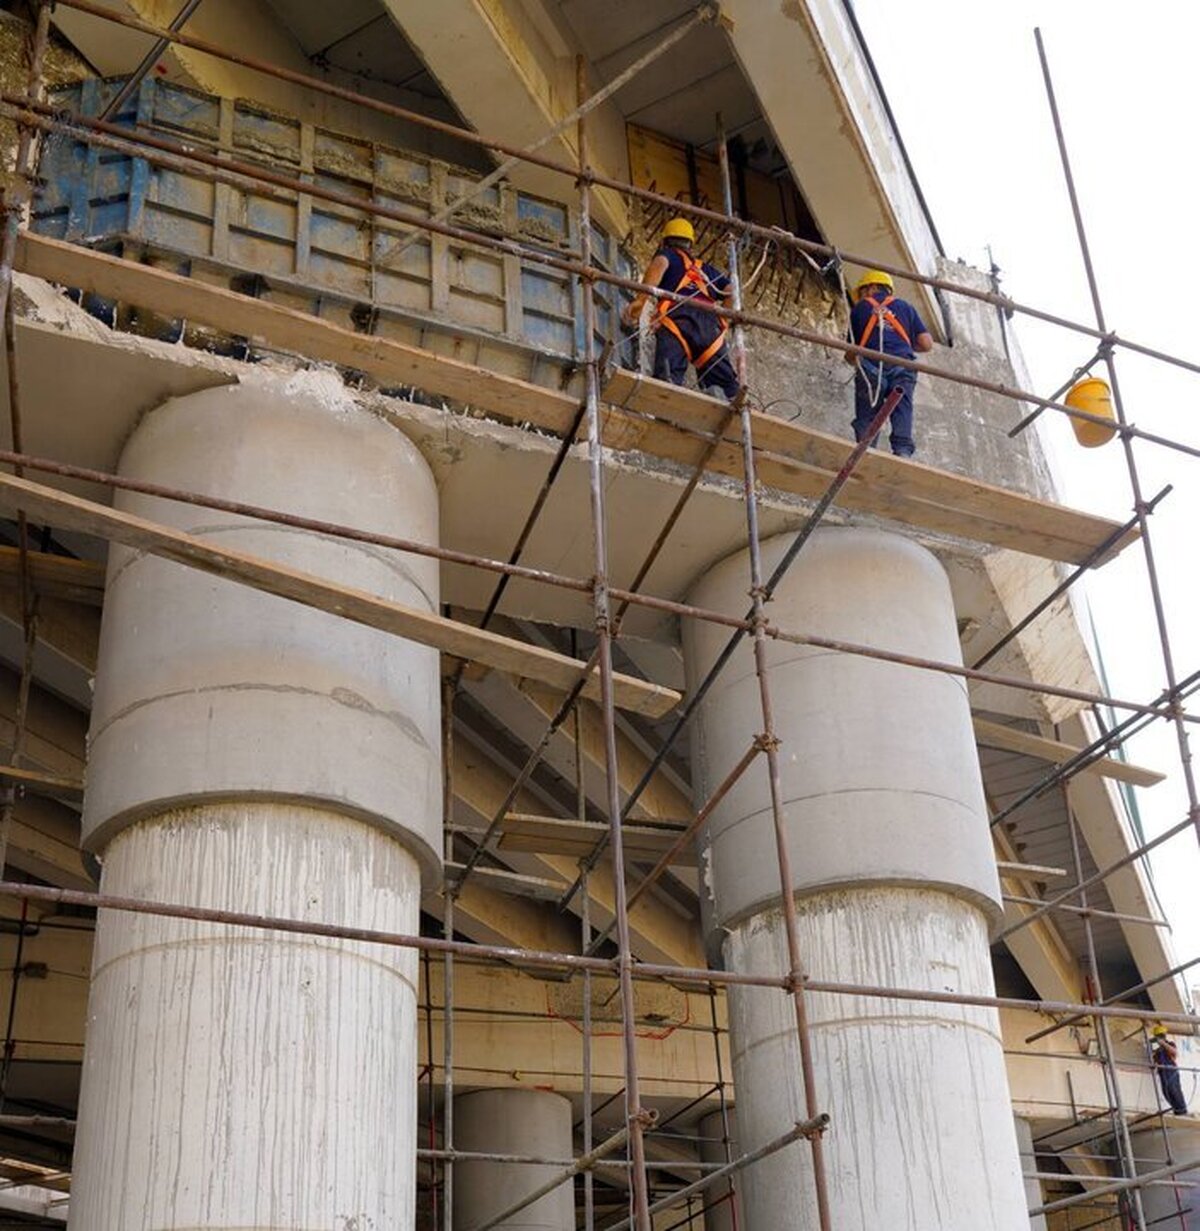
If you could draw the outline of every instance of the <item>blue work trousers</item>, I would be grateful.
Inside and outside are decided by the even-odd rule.
[[[712,313],[684,305],[673,310],[670,316],[686,340],[693,356],[700,356],[717,337],[721,329],[721,320]],[[661,325],[657,330],[654,372],[654,377],[680,385],[684,383],[689,363],[687,354],[674,334]],[[729,401],[733,401],[740,391],[740,384],[732,362],[728,345],[724,343],[716,354],[697,373],[698,384],[702,390],[720,389]]]
[[[908,369],[888,364],[883,366],[882,379],[879,365],[870,361],[860,360],[855,379],[855,414],[853,425],[856,440],[861,440],[881,406],[893,389],[902,389],[901,398],[890,416],[890,443],[892,454],[903,457],[911,457],[916,450],[913,435],[913,394],[917,374]]]

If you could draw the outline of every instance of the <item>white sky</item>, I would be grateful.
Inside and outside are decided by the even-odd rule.
[[[1088,324],[1093,318],[1032,34],[1042,29],[1109,327],[1122,336],[1200,361],[1200,185],[1195,156],[1200,116],[1196,89],[1200,4],[1159,0],[1130,2],[929,0],[913,6],[889,0],[856,0],[854,6],[948,255],[986,268],[989,243],[1002,270],[1003,289],[1014,298]],[[1151,526],[1179,677],[1200,668],[1200,460],[1150,445],[1137,445],[1145,497],[1174,484]],[[1148,701],[1166,682],[1140,547],[1086,580],[1113,696]],[[1118,351],[1118,372],[1128,416],[1139,427],[1200,446],[1200,377]],[[1095,451],[1079,448],[1064,417],[1047,411],[1047,431],[1067,502],[1123,521],[1133,513],[1130,489],[1119,440]],[[1181,960],[1200,955],[1200,850],[1187,833],[1167,843],[1154,861],[1155,882],[1175,929],[1174,946]],[[1130,759],[1169,772],[1171,781],[1138,793],[1143,821],[1150,836],[1183,819],[1187,809],[1174,728],[1159,722],[1126,746]],[[1048,395],[1093,354],[1088,338],[1019,317],[1018,334],[1038,391]],[[1200,727],[1193,727],[1193,743],[1200,759]],[[1188,981],[1200,987],[1200,967]]]

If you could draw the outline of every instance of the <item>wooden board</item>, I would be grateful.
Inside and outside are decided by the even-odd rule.
[[[358,333],[309,315],[146,266],[45,237],[21,233],[15,266],[25,273],[178,318],[184,318],[285,351],[363,371],[386,386],[409,385],[520,424],[529,424],[561,435],[567,432],[577,412],[578,401],[569,395],[395,341]],[[863,511],[925,529],[1079,564],[1116,529],[1116,524],[920,464],[877,454],[867,456],[839,499],[843,507]],[[608,381],[602,429],[604,444],[616,450],[635,450],[690,466],[698,461],[707,443],[697,432],[716,432],[727,409],[715,399],[619,370]],[[850,448],[848,442],[793,423],[755,414],[759,478],[767,485],[808,499],[820,496]],[[732,434],[708,462],[713,473],[741,477],[741,448]]]
[[[27,554],[34,590],[43,597],[60,599],[102,607],[105,584],[105,569],[103,565],[70,557],[30,550]],[[0,550],[0,586],[15,587],[19,584],[20,564],[19,548],[3,546]]]
[[[0,765],[0,782],[10,783],[25,789],[32,794],[43,795],[72,802],[77,802],[82,799],[84,787],[82,781],[30,769],[20,768],[9,765]]]
[[[543,816],[512,813],[504,818],[498,845],[501,850],[547,854],[582,856],[591,851],[597,842],[607,836],[608,827],[601,824]],[[626,857],[639,861],[655,861],[668,851],[684,827],[683,823],[674,828],[644,826],[625,823],[622,828]],[[682,866],[694,866],[696,862],[695,850],[690,846],[681,851],[674,862]]]
[[[516,873],[508,870],[488,867],[475,867],[471,876],[480,878],[480,883],[487,888],[507,895],[557,902],[568,887],[568,882]],[[460,874],[466,865],[455,862],[449,862],[444,865],[448,875]]]
[[[168,317],[187,319],[291,353],[363,371],[388,386],[407,385],[493,411],[512,420],[565,429],[573,419],[579,401],[564,394],[398,342],[345,329],[308,314],[269,303],[148,266],[108,256],[80,246],[23,232],[19,240],[16,268],[27,274],[158,312]]]
[[[1032,756],[1056,765],[1064,764],[1082,750],[1078,747],[973,716],[973,725],[978,742],[985,746]],[[1137,786],[1150,787],[1164,780],[1164,774],[1113,758],[1103,758],[1093,762],[1085,771]]]
[[[860,461],[837,501],[842,506],[934,530],[1065,561],[1081,563],[1117,529],[1119,524],[963,476],[873,450]],[[853,448],[851,442],[797,423],[752,411],[751,419],[760,477],[765,482],[802,495],[820,497]],[[712,434],[720,430],[728,412],[725,402],[623,369],[606,374],[604,398],[621,409],[635,410],[677,427]],[[724,428],[729,451],[719,450],[713,468],[740,475],[740,424],[736,421]]]
[[[573,687],[584,664],[578,660],[419,609],[396,603],[209,542],[136,516],[13,476],[0,475],[0,507],[14,513],[20,508],[36,520],[106,539],[373,627],[525,679],[536,680],[566,691]],[[652,716],[661,716],[679,703],[680,693],[626,675],[614,675],[614,695],[617,706]],[[599,680],[594,672],[583,692],[588,697],[599,698]]]

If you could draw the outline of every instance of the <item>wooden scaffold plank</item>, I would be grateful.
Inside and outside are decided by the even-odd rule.
[[[876,451],[864,456],[838,499],[839,505],[913,525],[1064,561],[1081,563],[1118,529],[1117,523],[920,463]],[[802,495],[820,496],[849,455],[853,443],[803,425],[753,411],[751,415],[755,446],[763,454],[758,469],[763,481]],[[726,405],[714,398],[623,369],[613,369],[607,376],[603,395],[611,403],[679,427],[712,434],[720,430],[726,417]],[[732,450],[740,450],[740,428],[736,422],[724,430]],[[1132,533],[1114,552],[1135,539]]]
[[[358,333],[308,314],[47,237],[22,233],[15,268],[32,276],[212,327],[270,347],[367,373],[386,387],[412,386],[518,424],[529,424],[563,436],[575,419],[579,401],[570,395],[390,339]],[[920,528],[1071,563],[1083,563],[1117,528],[1116,523],[918,463],[879,454],[866,456],[838,498],[842,507],[881,516]],[[606,383],[603,441],[614,450],[634,450],[687,465],[696,464],[707,445],[703,434],[718,430],[726,408],[716,399],[619,369]],[[847,441],[769,415],[754,414],[759,477],[765,485],[809,499],[820,496],[852,447]],[[707,465],[712,472],[737,477],[742,475],[741,451],[735,432],[728,431]]]
[[[584,665],[576,659],[413,607],[403,605],[204,540],[133,515],[13,476],[0,475],[0,507],[14,513],[20,508],[39,521],[109,540],[427,645],[456,656],[526,679],[540,681],[566,691],[574,686]],[[679,692],[625,675],[614,675],[614,698],[620,708],[659,717],[679,703]],[[583,696],[599,697],[599,680],[594,671],[583,691]]]

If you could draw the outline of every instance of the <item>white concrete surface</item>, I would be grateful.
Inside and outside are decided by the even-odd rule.
[[[434,650],[123,547],[111,548],[90,739],[89,773],[83,825],[85,846],[100,851],[123,824],[161,809],[218,797],[299,799],[363,817],[406,841],[429,870],[437,866],[441,843],[438,656]],[[358,407],[335,376],[301,374],[284,381],[210,389],[172,400],[146,418],[125,447],[120,468],[125,475],[367,529],[437,542],[438,494],[422,457],[403,434]],[[437,611],[437,562],[167,501],[122,492],[117,506],[212,541],[393,600]]]
[[[1027,1119],[1014,1114],[1013,1120],[1016,1133],[1022,1172],[1028,1175],[1024,1182],[1026,1204],[1028,1209],[1035,1209],[1045,1203],[1040,1181],[1028,1174],[1039,1170],[1035,1155],[1034,1138],[1032,1126]],[[1030,1231],[1047,1231],[1047,1223],[1044,1214],[1029,1219]]]
[[[557,1159],[573,1158],[572,1107],[566,1098],[550,1092],[522,1089],[474,1091],[457,1097],[454,1102],[454,1147],[458,1150],[515,1154]],[[565,1169],[555,1165],[477,1162],[456,1162],[453,1171],[454,1197],[454,1226],[457,1231],[468,1231],[503,1211]],[[505,1231],[575,1231],[574,1183],[570,1180],[498,1226]]]
[[[826,1167],[834,1227],[924,1231],[1026,1231],[1028,1220],[997,1017],[995,1011],[871,998],[812,994],[809,1006],[819,1105],[834,1121],[826,1139]],[[991,994],[993,986],[984,915],[973,904],[941,892],[882,886],[813,895],[801,900],[800,946],[812,976],[856,983]],[[730,988],[730,1031],[741,1149],[750,1151],[777,1137],[806,1115],[793,1007],[783,992],[754,988]],[[740,1190],[747,1231],[812,1231],[817,1225],[809,1146],[801,1141],[749,1168]],[[733,929],[726,942],[726,963],[733,970],[780,974],[788,968],[781,911],[769,910]]]
[[[85,842],[101,856],[103,893],[410,933],[418,930],[422,872],[436,868],[441,819],[437,653],[131,550],[112,550],[100,648],[84,822]],[[104,912],[95,941],[70,1223],[80,1231],[314,1231],[413,1226],[415,1193],[416,953],[403,949]],[[334,376],[301,376],[195,393],[168,403],[146,417],[123,452],[124,474],[436,542],[438,502],[429,469],[406,437],[355,406]],[[364,590],[437,609],[437,569],[425,561],[158,500],[128,496],[121,506],[203,536]]]
[[[768,648],[789,837],[797,892],[870,883],[942,885],[998,913],[999,889],[964,681],[945,674],[783,643]],[[903,536],[881,531],[845,527],[819,530],[803,550],[770,604],[769,615],[782,627],[938,660],[961,662],[951,593],[944,571],[932,554]],[[756,765],[733,788],[711,818],[707,856],[717,923],[727,926],[778,901],[780,889],[766,773]],[[745,640],[706,698],[692,729],[692,760],[698,802],[708,797],[741,757],[762,720],[751,646]],[[748,562],[741,551],[712,568],[692,590],[689,601],[742,616],[748,604]],[[684,627],[685,658],[691,692],[729,639],[728,629],[691,620]],[[763,545],[764,574],[768,576],[792,539],[782,535]]]
[[[96,937],[70,1219],[75,1231],[212,1231],[354,1229],[413,1226],[415,1189],[416,951],[104,912]],[[122,831],[106,850],[103,892],[412,933],[418,926],[419,868],[404,846],[374,827],[327,810],[278,803],[230,802],[171,811]]]
[[[987,925],[998,915],[998,886],[965,687],[952,676],[810,648],[772,644],[768,654],[794,891],[798,899],[800,948],[810,976],[852,983],[980,994],[993,993]],[[832,1115],[827,1170],[834,1226],[912,1231],[1025,1231],[1028,1223],[997,1013],[987,1010],[873,998],[813,996],[809,998],[818,1106]],[[952,594],[945,573],[932,554],[898,534],[832,527],[814,535],[776,593],[770,614],[785,627],[943,661],[960,661]],[[788,966],[766,767],[752,766],[713,814],[704,859],[727,969],[781,976]],[[807,1115],[793,1008],[781,991],[730,988],[730,1036],[742,1151],[754,1150],[781,1135]],[[693,730],[693,766],[703,800],[726,775],[763,722],[751,647],[743,644],[704,703]],[[817,1225],[809,1146],[800,1142],[750,1167],[740,1190],[747,1231],[809,1231]],[[692,591],[693,602],[740,613],[747,603],[748,562],[741,552],[711,570]],[[684,631],[689,687],[694,688],[726,642],[727,630],[694,625]],[[768,576],[789,542],[783,537],[764,543],[764,573]]]

